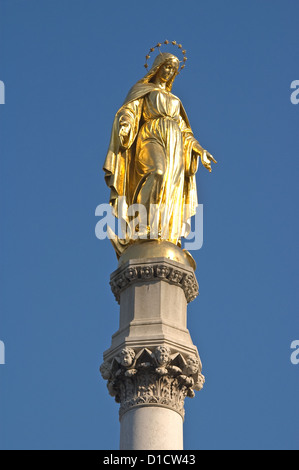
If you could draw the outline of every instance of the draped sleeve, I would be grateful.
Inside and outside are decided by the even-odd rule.
[[[129,181],[133,171],[134,151],[134,145],[138,132],[140,119],[142,111],[143,98],[141,98],[124,104],[116,114],[114,119],[109,147],[103,168],[105,175],[105,180],[107,185],[110,189],[110,204],[112,205],[114,213],[116,217],[123,217],[119,212],[119,197],[126,197],[126,205],[131,203],[132,195],[130,189],[133,183]],[[119,135],[120,126],[123,121],[130,122],[130,131],[129,138],[125,146]]]
[[[186,122],[180,114],[179,125],[182,133],[183,139],[183,144],[185,160],[185,173],[187,177],[192,175],[192,174],[196,173],[198,165],[198,159],[194,156],[192,151],[194,142],[198,142],[197,141],[194,136],[190,126]]]

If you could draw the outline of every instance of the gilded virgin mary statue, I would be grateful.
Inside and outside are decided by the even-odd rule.
[[[179,59],[173,54],[166,52],[159,52],[150,69],[130,90],[123,104],[115,116],[108,153],[104,164],[105,180],[111,191],[110,200],[114,215],[127,223],[129,228],[133,213],[128,209],[143,207],[142,217],[134,228],[134,237],[132,237],[129,229],[123,240],[115,236],[112,242],[119,258],[129,246],[139,241],[156,240],[180,246],[182,237],[186,237],[190,230],[190,218],[195,215],[198,202],[195,176],[198,168],[199,159],[204,167],[211,171],[211,162],[217,163],[212,155],[201,146],[194,136],[185,110],[179,98],[172,93],[173,83],[181,68]]]

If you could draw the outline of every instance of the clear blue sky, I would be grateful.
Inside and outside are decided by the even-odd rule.
[[[144,73],[144,57],[151,46],[165,39],[180,41],[188,51],[188,66],[175,82],[174,91],[184,102],[195,136],[220,161],[211,176],[204,168],[197,175],[200,202],[204,204],[204,247],[195,254],[201,295],[188,309],[188,324],[194,343],[198,346],[207,382],[204,390],[186,401],[185,449],[298,449],[299,367],[291,364],[290,342],[299,339],[298,302],[298,204],[299,106],[291,105],[291,81],[299,80],[298,59],[298,0],[199,0],[162,2],[75,0],[0,0],[0,78],[6,85],[6,104],[0,106],[0,263],[0,338],[6,345],[6,366],[0,365],[0,447],[6,449],[118,449],[118,406],[109,395],[98,371],[103,351],[110,346],[111,336],[118,328],[118,307],[109,289],[109,275],[118,266],[110,241],[99,241],[95,236],[95,208],[109,197],[101,169],[108,145],[113,117],[129,89]]]

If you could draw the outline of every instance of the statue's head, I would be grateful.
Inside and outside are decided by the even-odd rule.
[[[127,348],[122,349],[120,353],[120,363],[125,367],[129,367],[131,366],[133,362],[135,357],[135,353],[133,349],[129,348],[125,347]]]
[[[158,78],[160,82],[165,82],[169,84],[173,81],[178,72],[179,64],[178,60],[177,58],[173,56],[166,59],[159,67],[157,72],[156,73],[155,78]]]
[[[180,62],[178,58],[174,55],[170,53],[166,52],[162,53],[160,52],[156,57],[150,70],[151,71],[157,69],[159,69],[158,70],[166,65],[171,65],[173,68],[175,73],[177,74],[179,70]]]
[[[158,363],[159,365],[163,365],[167,364],[170,358],[170,350],[168,347],[162,346],[158,346],[155,351],[155,355]]]
[[[157,78],[162,81],[166,83],[166,88],[170,91],[172,87],[174,80],[176,76],[179,72],[180,62],[177,57],[170,53],[165,52],[163,53],[159,53],[156,57],[151,68],[142,81],[152,82]]]
[[[198,358],[194,355],[189,355],[186,361],[187,371],[192,375],[197,373],[200,367],[200,363]]]

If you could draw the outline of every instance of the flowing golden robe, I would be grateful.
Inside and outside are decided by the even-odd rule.
[[[111,189],[110,200],[115,216],[127,220],[127,207],[135,203],[143,203],[142,192],[148,177],[159,169],[163,176],[161,190],[153,202],[159,211],[159,238],[178,244],[182,236],[187,236],[190,230],[189,223],[189,218],[195,214],[198,203],[197,196],[195,175],[197,164],[197,159],[193,158],[192,145],[195,140],[185,111],[179,99],[170,92],[162,89],[153,83],[138,82],[130,91],[123,105],[117,113],[114,121],[109,149],[104,166],[106,183]],[[130,124],[130,133],[125,144],[119,135],[120,123],[124,117]],[[125,196],[126,204],[119,204],[119,198]]]

